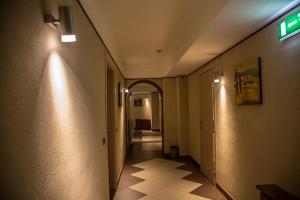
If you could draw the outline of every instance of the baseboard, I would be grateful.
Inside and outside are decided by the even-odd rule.
[[[124,167],[126,159],[126,157],[125,157],[122,167],[122,168],[118,176],[117,183],[114,189],[112,190],[110,190],[110,200],[113,200],[114,197],[119,185],[120,180]]]
[[[216,188],[229,200],[234,200],[234,198],[227,192],[217,183],[216,184]]]
[[[123,169],[121,169],[119,174],[118,177],[116,187],[115,189],[116,191],[119,185],[120,180],[124,167],[126,159],[126,157],[123,163],[122,168]]]
[[[201,171],[201,167],[199,163],[195,160],[194,159],[193,157],[189,155],[188,157],[192,160],[195,165],[197,165],[197,166]]]

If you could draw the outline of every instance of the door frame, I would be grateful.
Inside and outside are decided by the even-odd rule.
[[[164,104],[163,95],[163,91],[159,85],[154,82],[150,80],[144,79],[140,80],[135,81],[128,86],[128,90],[130,91],[130,89],[134,86],[138,84],[144,83],[145,84],[149,84],[153,86],[159,91],[161,98],[161,125],[162,131],[161,129],[162,139],[162,147],[161,151],[163,155],[164,153],[164,117],[163,110]],[[129,135],[128,130],[128,110],[130,106],[127,105],[127,99],[129,99],[129,95],[127,93],[125,97],[126,107],[125,111],[126,129],[126,137],[127,139]]]
[[[215,67],[214,67],[207,69],[198,74],[198,79],[200,79],[200,76],[206,73],[211,72],[212,76],[211,88],[212,96],[212,107],[211,111],[212,111],[213,128],[212,132],[213,136],[212,135],[213,141],[213,172],[214,174],[212,182],[215,186],[216,184],[216,175],[217,177],[216,170],[216,131],[215,126],[216,120],[215,122],[216,116],[215,99],[215,86],[213,79],[214,81],[214,73]],[[200,131],[200,139],[202,140],[201,128]],[[200,155],[201,157],[201,153],[200,151]],[[199,81],[198,84],[200,84]],[[201,96],[200,97],[201,99]],[[200,108],[200,105],[199,106]]]
[[[107,156],[108,166],[109,186],[109,192],[110,198],[114,196],[114,193],[116,189],[115,180],[115,173],[115,168],[114,163],[110,160],[115,157],[114,152],[114,145],[112,145],[115,141],[111,138],[110,134],[113,134],[115,129],[115,120],[114,122],[115,115],[115,104],[116,96],[114,91],[115,89],[115,72],[113,68],[107,63],[106,62],[105,71],[105,84],[106,82],[105,89],[105,101],[106,107],[105,105],[106,120],[105,127],[106,125],[107,143],[107,152],[108,158]],[[113,109],[111,113],[113,113],[113,125],[111,133],[108,132],[110,132],[108,124],[109,123],[109,119],[108,115],[110,107],[108,107],[108,97],[109,99],[108,92],[108,84],[109,78],[108,74],[112,72],[112,81],[111,79],[113,91],[111,91],[113,96],[113,106],[112,104]],[[111,170],[113,170],[113,174],[112,175]]]

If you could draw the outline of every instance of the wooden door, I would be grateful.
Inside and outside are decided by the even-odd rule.
[[[114,72],[110,69],[108,67],[107,74],[107,125],[108,145],[108,154],[109,174],[109,183],[110,191],[113,191],[115,188],[115,165],[114,161],[115,155],[114,133],[115,127],[114,119],[115,115],[114,116],[115,110],[115,104],[114,83]]]
[[[214,136],[213,101],[213,74],[211,70],[205,72],[199,76],[200,92],[200,149],[200,160],[201,170],[212,183],[215,183],[215,169]]]

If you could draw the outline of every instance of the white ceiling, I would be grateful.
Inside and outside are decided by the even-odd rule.
[[[286,10],[288,6],[299,2],[299,0],[197,0],[85,0],[80,1],[108,48],[126,78],[156,78],[183,75],[188,74],[226,50],[250,34],[254,32]],[[162,53],[157,53],[157,49],[162,49]]]

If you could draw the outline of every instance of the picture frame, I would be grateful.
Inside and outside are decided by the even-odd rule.
[[[118,82],[118,106],[121,107],[122,107],[122,89],[121,84],[122,83]]]
[[[134,105],[137,106],[143,106],[143,100],[139,98],[134,100]]]
[[[248,60],[250,61],[241,64],[236,67],[234,73],[234,80],[235,104],[238,105],[245,105],[262,104],[262,91],[261,70],[261,58],[255,58],[257,59]]]

